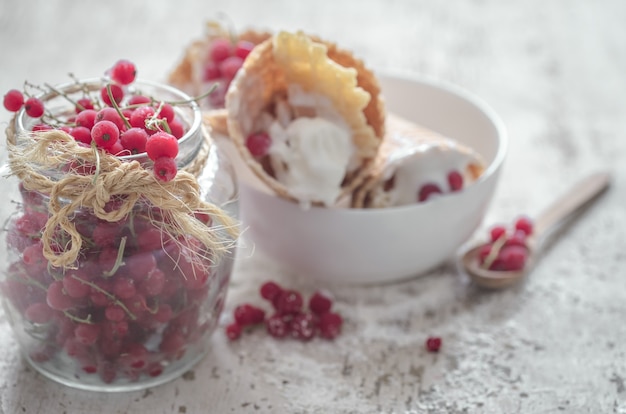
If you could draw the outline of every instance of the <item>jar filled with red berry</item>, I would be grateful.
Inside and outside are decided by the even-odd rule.
[[[118,61],[102,78],[74,81],[54,87],[25,84],[25,91],[11,90],[4,97],[5,108],[16,113],[7,130],[8,161],[4,169],[2,213],[5,222],[0,235],[0,286],[7,316],[26,360],[43,375],[71,387],[100,391],[128,391],[156,385],[180,376],[204,357],[221,313],[232,268],[237,235],[234,176],[227,159],[221,156],[202,126],[201,113],[195,99],[168,86],[135,79],[136,71],[132,62]]]

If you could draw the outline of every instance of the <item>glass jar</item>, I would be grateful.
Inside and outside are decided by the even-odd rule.
[[[0,238],[0,279],[4,308],[26,361],[45,376],[70,387],[98,391],[129,391],[154,386],[180,376],[205,356],[222,309],[233,264],[236,233],[232,217],[236,215],[234,171],[203,129],[198,105],[182,92],[165,85],[136,80],[127,90],[127,95],[139,94],[174,103],[176,117],[184,127],[184,135],[179,139],[178,174],[170,183],[150,178],[152,163],[145,153],[115,157],[91,148],[77,147],[75,141],[48,149],[40,159],[27,151],[48,132],[29,133],[40,120],[29,118],[22,108],[6,131],[10,162],[3,167],[4,176],[12,174],[3,184],[4,201],[0,210],[4,224]],[[52,119],[72,119],[75,101],[87,94],[97,94],[103,86],[103,79],[91,79],[58,86],[40,97]],[[86,162],[82,154],[87,152],[96,157]],[[136,167],[121,176],[119,168]]]

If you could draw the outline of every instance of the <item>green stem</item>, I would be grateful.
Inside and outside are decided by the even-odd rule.
[[[81,318],[74,315],[73,315],[67,311],[63,311],[64,315],[68,318],[74,321],[79,323],[90,324],[94,324],[94,323],[91,319],[92,314],[88,314],[87,318]]]
[[[120,245],[118,249],[116,260],[114,265],[112,269],[102,274],[106,277],[109,277],[113,276],[122,265],[124,265],[123,258],[127,237],[125,235],[121,240]]]
[[[106,91],[112,106],[117,112],[120,117],[123,121],[127,129],[131,129],[133,127],[132,126],[122,112],[118,104],[115,100],[112,94],[111,85],[110,83],[106,85]]]
[[[136,320],[136,317],[119,299],[112,294],[103,289],[94,283],[86,280],[82,279],[74,274],[72,274],[69,276],[99,292],[103,294],[108,298],[116,305],[121,307],[127,314],[131,320]]]

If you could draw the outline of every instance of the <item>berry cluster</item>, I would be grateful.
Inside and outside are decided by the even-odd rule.
[[[513,229],[508,229],[503,225],[497,225],[492,228],[489,233],[490,241],[482,246],[479,251],[479,263],[483,268],[496,271],[515,271],[523,269],[526,263],[528,255],[527,238],[533,233],[533,223],[530,218],[521,215],[513,224]]]
[[[30,118],[41,118],[40,122],[33,126],[33,131],[59,129],[71,135],[81,145],[94,146],[116,156],[124,156],[145,153],[154,163],[155,176],[162,181],[169,181],[176,176],[177,166],[174,160],[178,152],[178,140],[185,134],[185,128],[172,103],[157,100],[139,93],[133,93],[131,86],[136,79],[136,68],[132,62],[125,60],[118,60],[109,71],[103,86],[95,95],[86,90],[83,97],[74,100],[68,96],[64,95],[74,106],[75,112],[62,117],[47,112],[43,101],[37,97],[25,97],[23,92],[13,89],[8,91],[4,97],[4,108],[15,113],[23,108],[25,112]],[[47,92],[60,93],[55,89],[51,88]]]
[[[13,217],[6,223],[8,248],[12,259],[0,288],[8,302],[14,320],[20,320],[24,330],[29,334],[29,357],[38,362],[62,366],[69,357],[73,376],[85,379],[97,374],[104,383],[116,381],[134,381],[159,375],[193,350],[215,328],[217,316],[221,311],[230,268],[212,266],[210,254],[198,240],[188,236],[172,236],[159,227],[157,223],[168,221],[161,210],[145,205],[134,210],[120,222],[109,222],[99,219],[89,211],[77,211],[72,220],[84,240],[76,267],[66,269],[51,267],[44,256],[41,235],[48,216],[47,199],[39,193],[30,191],[21,186],[22,214]],[[206,215],[197,215],[208,227],[212,219]],[[61,245],[68,242],[60,235],[53,241]],[[105,207],[112,210],[118,200],[113,200]]]
[[[213,39],[209,47],[207,59],[204,64],[203,73],[203,81],[208,82],[216,82],[217,86],[215,93],[209,95],[209,100],[212,107],[223,107],[226,93],[231,81],[242,66],[245,59],[255,46],[252,42],[241,40],[234,43],[229,39],[222,37]]]
[[[260,289],[260,296],[271,303],[273,312],[270,316],[266,316],[266,312],[261,308],[247,303],[237,306],[234,310],[234,322],[226,326],[226,333],[229,339],[234,340],[240,338],[243,328],[264,325],[267,331],[273,338],[281,338],[290,337],[304,341],[310,340],[317,335],[326,339],[333,339],[340,334],[343,320],[339,314],[331,311],[333,300],[329,293],[322,291],[315,291],[308,300],[308,308],[305,308],[303,295],[295,290],[283,288],[274,282],[269,281],[263,284]]]

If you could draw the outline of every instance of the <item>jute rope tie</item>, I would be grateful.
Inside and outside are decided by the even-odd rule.
[[[82,245],[82,238],[71,219],[77,209],[86,208],[91,209],[96,217],[111,222],[116,222],[125,218],[138,203],[144,203],[159,208],[165,216],[163,231],[169,232],[174,238],[178,235],[189,235],[195,237],[214,255],[222,253],[231,247],[237,233],[234,220],[218,207],[201,199],[199,183],[193,174],[183,170],[179,171],[174,179],[168,182],[159,181],[152,170],[145,170],[137,160],[128,162],[99,150],[81,146],[70,136],[62,131],[52,130],[28,134],[24,139],[15,140],[8,131],[9,164],[12,174],[21,180],[26,189],[49,195],[49,217],[42,235],[44,257],[55,267],[74,267]],[[223,232],[210,229],[194,217],[193,212],[206,213],[222,224],[231,237],[229,242],[225,242]],[[84,175],[71,168],[61,176],[58,172],[76,162],[97,168],[93,175]],[[54,242],[59,230],[69,235],[70,242],[59,247]],[[120,201],[113,210],[107,208],[107,203],[114,199]],[[52,179],[50,172],[55,172],[61,177]],[[21,146],[15,142],[26,142]]]

